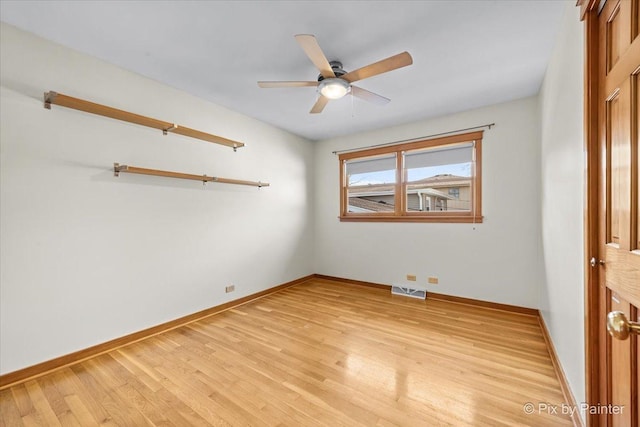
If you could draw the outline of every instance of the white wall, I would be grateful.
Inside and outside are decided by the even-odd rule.
[[[584,280],[583,267],[585,260],[583,234],[584,185],[583,100],[583,58],[584,44],[583,25],[579,19],[579,9],[568,3],[559,35],[540,93],[541,124],[542,233],[545,278],[540,289],[540,309],[548,328],[564,370],[577,402],[585,401],[584,307]]]
[[[313,201],[312,197],[313,153],[311,142],[158,83],[2,24],[0,40],[1,87],[0,286],[0,373],[5,373],[75,351],[313,273]],[[56,106],[50,112],[42,107],[42,93],[52,90],[247,142],[236,154],[229,148],[176,135],[164,136],[158,131]],[[124,174],[115,179],[111,168],[114,161],[144,167],[271,182],[272,187],[262,189],[196,182]],[[234,283],[236,292],[225,295],[224,286]]]
[[[534,97],[429,120],[320,142],[315,146],[316,168],[316,273],[386,284],[404,283],[406,274],[417,274],[417,283],[426,284],[428,276],[439,276],[440,284],[428,286],[434,292],[529,307],[538,308],[538,288],[541,277],[539,242],[540,229],[539,188],[540,177],[538,101]],[[418,137],[493,122],[497,123],[493,129],[485,131],[483,142],[483,205],[484,223],[475,225],[470,224],[392,223],[359,223],[339,221],[339,161],[333,151]]]

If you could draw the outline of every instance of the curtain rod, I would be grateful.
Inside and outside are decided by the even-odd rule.
[[[433,137],[446,135],[477,129],[485,128],[486,127],[489,131],[496,123],[491,123],[489,124],[479,125],[477,126],[461,129],[429,135],[408,139],[366,146],[348,149],[341,150],[337,150],[332,152],[334,155],[340,153],[362,150],[363,149],[374,148],[388,146],[401,143],[411,142]]]

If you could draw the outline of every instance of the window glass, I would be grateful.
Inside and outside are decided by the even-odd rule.
[[[351,161],[347,161],[345,166],[346,170],[348,203],[348,212],[355,213],[394,212],[396,203],[395,189],[396,181],[396,153],[386,155],[356,159]]]
[[[471,211],[473,155],[473,143],[463,144],[410,151],[405,153],[405,168],[407,180],[406,191],[406,210],[419,212],[438,211]]]

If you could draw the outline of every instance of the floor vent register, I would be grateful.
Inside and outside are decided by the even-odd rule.
[[[400,295],[415,298],[422,299],[426,299],[427,292],[425,288],[418,287],[417,285],[413,285],[409,286],[405,285],[393,285],[391,289],[392,294],[396,295]]]

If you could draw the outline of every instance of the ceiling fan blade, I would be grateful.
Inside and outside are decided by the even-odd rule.
[[[327,59],[319,45],[315,37],[316,36],[305,34],[294,35],[296,39],[302,48],[313,63],[320,71],[321,75],[326,78],[332,78],[336,77]]]
[[[327,98],[321,95],[319,95],[318,99],[310,111],[311,114],[314,114],[321,113],[329,101],[329,98]]]
[[[352,71],[340,77],[351,83],[360,80],[401,68],[412,64],[413,62],[411,55],[406,51],[353,71]]]
[[[352,84],[351,89],[352,95],[369,102],[379,105],[385,105],[390,102],[390,99],[353,85]]]
[[[259,81],[258,86],[262,88],[271,88],[294,87],[300,87],[315,86],[319,85],[317,81]]]

